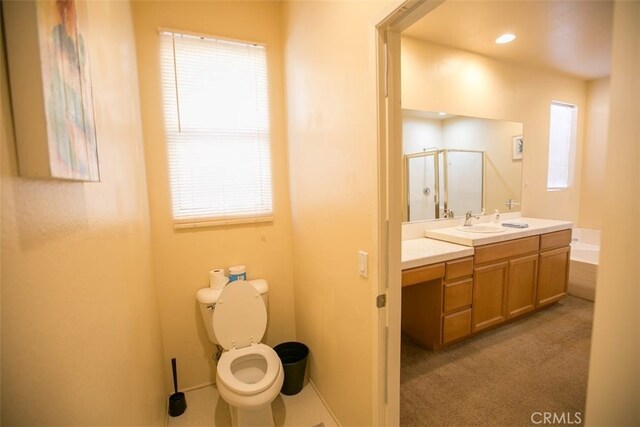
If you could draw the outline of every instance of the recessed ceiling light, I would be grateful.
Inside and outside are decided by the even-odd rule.
[[[438,115],[443,116],[447,114],[446,112],[439,112]]]
[[[516,36],[514,34],[508,33],[506,33],[501,35],[494,41],[498,44],[505,44],[515,40]]]

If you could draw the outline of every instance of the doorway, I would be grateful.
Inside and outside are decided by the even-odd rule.
[[[381,290],[387,295],[387,306],[384,312],[384,326],[385,358],[381,358],[384,364],[387,388],[385,404],[387,411],[386,416],[387,424],[398,425],[400,377],[400,366],[399,355],[400,351],[401,249],[402,234],[401,225],[404,212],[402,184],[403,172],[401,167],[403,154],[402,139],[402,121],[400,95],[400,65],[401,33],[427,14],[431,12],[444,2],[407,2],[397,8],[378,26],[379,56],[378,66],[379,76],[379,101],[381,122],[379,132],[381,136],[380,151],[380,165],[381,210],[381,241],[382,247],[380,253],[387,256],[381,263],[381,277],[386,287]],[[544,141],[546,130],[532,128],[529,132],[534,132],[535,140]],[[537,170],[533,180],[535,186],[544,181]],[[498,112],[494,118],[510,118],[509,113]],[[549,199],[558,196],[546,194],[546,189],[541,189]],[[477,74],[471,77],[479,78],[484,76]],[[540,215],[545,214],[544,209],[540,208]],[[485,106],[474,106],[474,110]],[[526,176],[522,184],[527,185]],[[474,112],[466,111],[469,116]]]

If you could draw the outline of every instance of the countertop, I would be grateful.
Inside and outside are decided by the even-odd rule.
[[[523,222],[529,224],[528,228],[521,229],[517,228],[507,228],[503,231],[498,233],[478,233],[462,231],[456,227],[452,227],[426,230],[424,234],[429,238],[471,247],[495,243],[557,231],[568,229],[572,229],[572,223],[567,221],[563,221],[533,218],[519,218],[512,221]],[[403,261],[404,259],[404,245],[403,247]],[[494,225],[491,222],[486,225]]]
[[[403,270],[421,266],[473,255],[474,251],[473,247],[465,246],[434,239],[426,238],[420,238],[402,241],[402,268]]]

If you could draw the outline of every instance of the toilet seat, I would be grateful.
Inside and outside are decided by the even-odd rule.
[[[279,357],[271,347],[261,343],[251,345],[243,348],[226,351],[222,354],[218,362],[217,369],[217,374],[219,381],[223,382],[225,386],[234,392],[244,395],[252,395],[263,392],[271,386],[277,379],[281,368],[281,362]],[[233,362],[245,356],[250,356],[261,357],[265,360],[267,367],[264,375],[261,380],[254,383],[246,383],[238,379],[232,372],[232,366]]]
[[[266,308],[262,297],[256,288],[246,281],[233,281],[223,289],[216,304],[213,316],[213,331],[218,342],[225,350],[242,348],[261,341],[266,329],[267,319]]]
[[[219,343],[225,350],[218,361],[217,370],[217,377],[229,390],[242,395],[256,395],[268,389],[276,380],[282,368],[280,359],[272,348],[260,342],[266,329],[267,318],[266,307],[258,290],[252,285],[245,281],[234,281],[224,288],[216,304],[213,316],[213,331]],[[250,357],[261,358],[266,362],[266,369],[261,379],[256,382],[250,383],[245,382],[236,377],[232,370],[233,364],[241,358]]]

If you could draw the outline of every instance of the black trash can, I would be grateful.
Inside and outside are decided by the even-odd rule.
[[[276,345],[274,348],[282,362],[284,370],[284,381],[280,392],[287,395],[294,395],[300,392],[303,387],[307,361],[309,350],[305,344],[298,342],[286,342]]]

